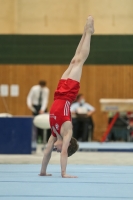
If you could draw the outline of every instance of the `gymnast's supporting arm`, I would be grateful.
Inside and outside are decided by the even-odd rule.
[[[61,130],[63,138],[63,143],[61,153],[60,159],[61,169],[61,174],[62,178],[78,178],[75,176],[73,176],[66,174],[67,161],[68,157],[68,151],[67,153],[69,145],[71,145],[70,142],[70,141],[72,137],[72,126],[70,121],[66,121],[66,123],[65,121],[61,128]]]
[[[53,174],[48,174],[46,173],[47,167],[48,164],[51,157],[52,149],[53,151],[54,144],[56,140],[56,138],[52,135],[51,135],[47,144],[47,146],[45,150],[44,149],[44,154],[43,158],[42,163],[41,171],[39,175],[42,176],[50,176]]]

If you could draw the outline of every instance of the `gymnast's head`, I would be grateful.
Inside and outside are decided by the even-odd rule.
[[[76,139],[72,137],[70,141],[70,142],[69,146],[67,150],[68,156],[69,157],[72,155],[78,150],[79,146]],[[61,140],[57,140],[54,144],[55,149],[56,147],[57,152],[61,152],[62,150],[63,141]]]
[[[78,149],[79,147],[78,143],[76,139],[72,137],[70,143],[70,144],[67,151],[68,155],[68,157],[72,156]]]

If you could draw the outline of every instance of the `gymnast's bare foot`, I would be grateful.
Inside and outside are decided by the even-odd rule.
[[[37,175],[41,176],[52,176],[52,174],[40,173],[40,174]]]
[[[92,16],[89,16],[87,19],[86,27],[86,31],[91,34],[95,33],[94,32],[94,20]]]
[[[66,174],[62,174],[62,178],[79,178],[76,176],[74,176]]]

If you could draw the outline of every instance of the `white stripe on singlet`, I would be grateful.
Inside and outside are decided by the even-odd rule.
[[[64,108],[64,116],[68,116],[69,115],[69,111],[70,103],[69,101],[66,101]]]

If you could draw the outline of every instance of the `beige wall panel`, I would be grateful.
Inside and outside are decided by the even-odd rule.
[[[0,0],[0,34],[8,33],[11,34],[9,33],[14,33],[14,29],[15,23],[14,18],[15,20],[15,0]]]
[[[19,22],[20,22],[18,30],[19,33],[33,33],[44,34],[42,33],[49,34],[66,34],[66,31],[70,34],[79,32],[79,24],[78,26],[79,17],[78,13],[79,3],[77,0],[73,0],[72,2],[69,0],[62,1],[58,0],[20,0],[18,6],[20,11],[18,15]],[[75,9],[77,12],[77,14],[75,14]]]
[[[118,65],[114,66],[108,65],[101,66],[97,65],[88,65],[84,66],[82,75],[80,93],[84,94],[86,98],[86,101],[93,105],[96,109],[96,112],[93,117],[95,123],[95,127],[94,140],[100,140],[107,126],[107,115],[101,112],[100,108],[99,99],[102,98],[133,98],[133,66],[123,66]],[[47,81],[47,84],[50,89],[50,96],[48,108],[50,108],[53,101],[53,95],[59,80],[61,76],[67,67],[66,65],[0,65],[0,84],[19,84],[20,88],[20,93],[19,97],[6,97],[5,99],[9,109],[10,113],[14,115],[31,115],[30,111],[26,105],[26,98],[29,91],[32,86],[38,83],[39,80],[43,79]],[[2,97],[0,97],[0,112],[7,112],[4,106]]]
[[[133,1],[131,0],[126,0],[128,1],[122,0],[85,0],[83,1],[81,0],[80,17],[81,17],[80,24],[81,24],[80,31],[82,30],[82,27],[85,19],[88,13],[93,15],[95,20],[95,33],[98,34],[132,34],[133,32]]]
[[[5,33],[9,34],[13,33],[26,34],[81,34],[88,14],[93,14],[95,21],[95,34],[133,34],[133,0],[62,0],[64,1],[58,0],[0,0],[0,33]]]

